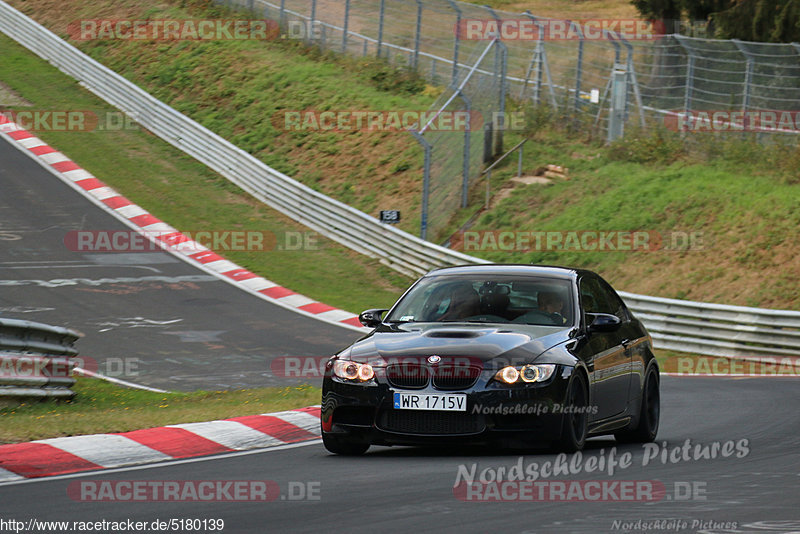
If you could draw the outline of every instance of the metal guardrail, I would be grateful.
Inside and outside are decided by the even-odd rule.
[[[71,397],[75,393],[69,388],[76,382],[71,373],[75,362],[71,359],[78,353],[73,344],[81,335],[76,332],[65,328],[28,321],[2,318],[0,322],[0,399],[16,398]]]
[[[375,218],[317,192],[280,173],[189,118],[156,99],[131,82],[95,61],[28,17],[0,0],[0,31],[55,65],[105,101],[130,114],[145,128],[222,175],[264,203],[296,221],[353,250],[377,259],[382,263],[414,278],[437,267],[470,263],[492,263],[487,260],[466,255],[425,241],[390,226],[383,225]],[[765,355],[800,356],[800,312],[739,307],[652,297],[622,292],[621,296],[652,333],[656,346],[665,349],[731,357],[761,357]]]

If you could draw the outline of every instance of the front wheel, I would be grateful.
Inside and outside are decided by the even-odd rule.
[[[642,393],[642,400],[640,408],[639,419],[636,427],[623,430],[614,434],[617,441],[625,443],[646,443],[654,441],[656,437],[659,425],[660,413],[660,396],[658,375],[652,366],[646,377],[644,389]]]
[[[583,374],[576,371],[569,385],[565,403],[565,413],[562,424],[562,432],[557,446],[560,450],[566,452],[574,452],[583,449],[588,432],[588,388]]]
[[[355,441],[346,437],[322,433],[323,444],[328,451],[335,454],[353,456],[362,455],[367,451],[370,445],[360,441]]]

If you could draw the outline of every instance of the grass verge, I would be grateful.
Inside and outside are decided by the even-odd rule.
[[[28,402],[15,406],[0,408],[0,443],[14,443],[55,437],[102,433],[114,433],[181,423],[198,422],[279,411],[319,404],[321,392],[320,388],[308,385],[280,388],[265,388],[231,391],[197,391],[189,393],[157,393],[120,387],[98,379],[79,377],[73,389],[77,393],[73,399],[48,402]]]

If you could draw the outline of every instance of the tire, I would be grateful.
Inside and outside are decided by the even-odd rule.
[[[565,408],[571,410],[570,413],[565,414],[562,423],[562,431],[556,447],[563,452],[575,452],[583,449],[588,433],[588,388],[583,373],[576,372],[568,387],[565,403]]]
[[[362,455],[369,449],[370,445],[361,441],[355,441],[342,436],[338,436],[322,433],[323,444],[329,452],[340,455],[355,456]]]
[[[638,421],[635,427],[625,429],[614,434],[618,442],[627,443],[644,443],[653,442],[656,437],[659,425],[660,413],[660,400],[659,381],[657,373],[652,366],[646,377],[641,402]]]

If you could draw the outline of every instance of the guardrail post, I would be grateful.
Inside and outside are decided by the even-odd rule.
[[[416,20],[415,41],[413,56],[413,68],[417,70],[419,57],[420,45],[421,31],[422,19],[423,7],[422,0],[416,0],[417,6]]]
[[[453,86],[457,84],[458,74],[458,66],[459,50],[461,26],[461,22],[462,12],[454,0],[448,0],[448,2],[456,14],[456,24],[454,30],[454,44],[453,57],[452,82]]]
[[[350,0],[345,0],[345,6],[343,26],[342,45],[342,53],[347,53],[348,29],[349,20],[350,4]]]
[[[379,21],[377,43],[377,57],[381,57],[384,25],[385,9],[385,0],[380,0],[379,17]]]
[[[423,185],[420,218],[420,239],[427,240],[427,227],[430,181],[431,150],[432,146],[424,138],[422,134],[415,130],[408,130],[422,146],[424,150]]]

